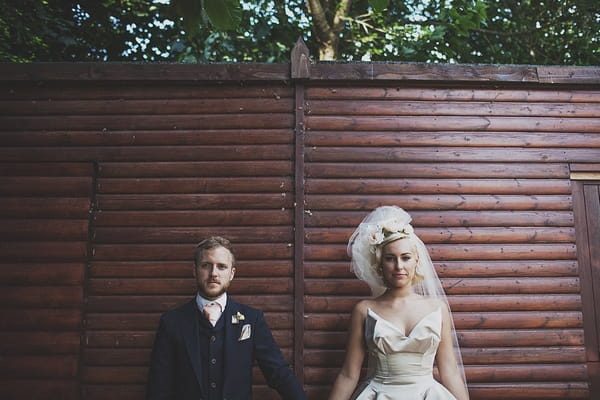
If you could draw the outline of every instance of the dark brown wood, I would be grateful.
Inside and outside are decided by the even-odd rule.
[[[449,195],[409,195],[405,194],[389,195],[316,195],[306,195],[307,209],[324,210],[371,210],[382,205],[402,205],[405,209],[420,211],[436,209],[441,210],[480,211],[506,211],[510,210],[517,211],[564,211],[572,208],[571,196],[549,195],[466,195],[457,194]]]
[[[66,197],[88,197],[91,193],[91,179],[88,177],[26,177],[21,176],[17,177],[0,177],[0,196],[21,196],[25,197],[46,196],[51,197],[59,195]]]
[[[305,139],[305,87],[301,84],[297,84],[296,87],[294,108],[295,112],[295,126],[294,183],[294,193],[296,201],[294,203],[294,324],[294,369],[296,378],[300,384],[304,385],[304,377],[302,372],[304,367],[304,347],[303,343],[304,329],[304,280],[304,249],[305,233],[304,229],[305,207],[305,183],[304,179]],[[308,49],[301,38],[297,43],[292,54],[292,78],[306,78],[309,73]]]
[[[84,275],[85,265],[76,263],[53,263],[45,261],[37,263],[8,263],[4,262],[0,264],[0,281],[5,285],[29,285],[82,286],[84,281]]]
[[[489,88],[482,85],[478,85],[470,88],[457,85],[450,87],[443,85],[425,85],[421,83],[414,83],[406,82],[401,85],[390,82],[362,82],[358,81],[351,84],[343,83],[323,85],[315,85],[307,88],[307,98],[312,99],[338,99],[353,100],[374,99],[378,100],[385,99],[420,101],[454,101],[469,102],[473,101],[502,102],[546,102],[550,101],[562,103],[570,103],[589,102],[598,103],[598,96],[600,92],[589,87],[577,90],[561,87],[560,89],[549,87],[531,87],[526,89],[518,86],[503,87],[498,85],[494,88]]]
[[[160,99],[138,100],[74,100],[34,101],[22,100],[0,101],[0,109],[7,114],[16,115],[63,115],[67,114],[76,115],[98,115],[149,114],[153,115],[186,114],[218,114],[261,113],[267,110],[275,113],[288,112],[292,109],[292,102],[291,98],[272,97],[270,98],[256,98],[249,102],[246,98],[196,99]]]
[[[291,79],[305,79],[310,78],[310,57],[309,50],[304,41],[300,36],[292,50],[291,57]]]
[[[239,98],[293,98],[293,88],[284,81],[276,81],[246,82],[242,85],[236,84],[231,85],[220,82],[199,82],[183,81],[177,82],[159,79],[150,84],[133,80],[126,83],[107,80],[68,82],[54,81],[50,79],[42,81],[24,81],[2,82],[0,93],[0,98],[10,100],[46,101],[67,100],[112,100],[119,101],[137,99],[145,100],[150,99],[172,99]],[[553,96],[560,96],[563,91],[556,91]],[[575,92],[574,101],[580,98]]]
[[[87,240],[88,232],[88,221],[80,219],[78,220],[56,219],[0,219],[0,240],[41,240],[72,241]]]
[[[318,63],[311,69],[311,80],[355,80],[360,81],[379,80],[412,81],[410,80],[444,81],[448,80],[457,81],[505,81],[534,82],[538,81],[536,68],[527,66],[457,65],[452,69],[445,65],[430,63],[413,63],[409,64],[387,63]],[[592,74],[595,69],[591,68]]]
[[[359,102],[350,102],[336,99],[316,100],[311,99],[307,105],[307,112],[313,115],[371,115],[375,116],[388,115],[399,116],[406,115],[453,116],[457,115],[500,116],[526,116],[553,117],[597,117],[598,103],[549,103],[539,102],[533,103],[511,102],[486,102],[470,101],[467,108],[463,102],[447,101],[443,102],[435,101],[410,101],[386,99],[364,99]],[[26,111],[28,107],[24,107]]]
[[[413,147],[408,151],[401,147],[364,147],[360,148],[346,147],[323,147],[319,148],[312,147],[307,152],[307,160],[311,162],[330,162],[334,161],[347,162],[424,162],[428,161],[435,162],[531,162],[567,162],[571,160],[578,162],[594,162],[600,157],[600,148],[572,149],[529,149],[517,148],[508,150],[502,147],[488,147],[475,149],[468,147],[454,147],[449,151],[443,148],[432,147]],[[595,123],[600,127],[600,119]]]
[[[545,132],[541,133],[519,132],[484,132],[462,131],[455,132],[449,131],[421,131],[415,132],[409,131],[405,132],[391,131],[354,131],[350,133],[346,131],[326,131],[312,130],[307,132],[307,145],[318,146],[443,146],[496,147],[501,146],[508,147],[545,148],[600,147],[598,135],[594,133],[571,133],[567,136],[562,132]],[[511,166],[503,165],[504,169]]]
[[[271,193],[227,194],[164,194],[160,195],[152,194],[141,194],[109,195],[101,194],[97,196],[99,210],[187,210],[232,208],[237,209],[241,208],[252,209],[278,209],[291,208],[293,204],[293,197],[290,193]]]
[[[457,227],[448,228],[416,228],[416,232],[423,241],[430,244],[439,243],[537,243],[555,242],[560,243],[575,243],[575,232],[574,228],[540,227],[534,228],[520,227],[491,228],[481,227],[467,228]],[[305,234],[306,244],[347,243],[353,231],[351,228],[333,228],[325,230],[321,228],[308,228]]]
[[[598,68],[590,67],[571,67],[543,66],[537,67],[538,78],[540,82],[549,83],[556,83],[571,82],[595,84],[600,80],[600,71]]]
[[[95,227],[102,227],[114,226],[123,227],[127,226],[140,227],[147,226],[154,227],[175,226],[182,227],[189,226],[198,227],[261,225],[267,226],[278,225],[293,225],[293,211],[286,209],[277,210],[271,209],[260,210],[243,209],[241,210],[204,210],[144,211],[102,210],[94,216]]]
[[[592,263],[590,246],[591,240],[589,235],[588,224],[592,222],[588,220],[591,216],[587,215],[584,185],[582,182],[573,182],[573,193],[575,224],[577,235],[577,255],[579,266],[579,275],[581,283],[581,291],[584,328],[586,347],[586,356],[589,361],[598,362],[599,358],[600,338],[596,329],[597,323],[597,302],[594,295],[594,279],[592,269]]]
[[[589,257],[592,276],[591,276],[595,302],[596,337],[600,339],[600,307],[597,300],[600,296],[600,185],[592,184],[585,184],[584,190],[586,213],[589,247]],[[597,349],[597,355],[600,355],[600,343]],[[598,361],[596,358],[592,361]]]
[[[418,194],[447,194],[451,193],[474,194],[571,194],[570,182],[564,180],[542,179],[440,179],[387,179],[348,179],[343,181],[343,185],[339,184],[339,179],[311,179],[306,186],[306,192],[310,194],[336,194],[340,193],[377,194],[413,193]]]
[[[0,130],[42,130],[51,125],[56,130],[94,130],[101,131],[124,130],[145,130],[154,129],[169,130],[184,129],[188,130],[200,127],[204,129],[271,129],[292,128],[293,120],[288,113],[267,113],[263,114],[238,113],[224,116],[219,114],[163,115],[139,115],[115,116],[78,115],[67,118],[60,116],[38,116],[34,117],[24,116],[0,116]]]
[[[524,131],[545,132],[556,132],[567,131],[596,133],[600,131],[600,118],[583,118],[571,119],[552,117],[545,118],[529,117],[440,116],[436,117],[412,116],[307,116],[307,125],[313,130],[351,130],[416,131],[447,130],[458,131],[513,131],[516,125]],[[24,121],[20,118],[0,119],[7,124],[7,128],[13,127],[15,121]]]
[[[98,168],[99,175],[103,177],[195,177],[242,176],[291,176],[293,172],[293,166],[291,160],[259,160],[245,161],[241,160],[227,161],[217,161],[183,162],[179,161],[171,162],[119,162],[101,163]]]
[[[3,133],[2,137],[13,146],[124,146],[159,145],[212,145],[235,144],[291,144],[292,136],[287,129],[237,129],[199,130],[154,130],[150,131],[140,130],[106,131],[101,130],[29,131],[12,131]]]
[[[445,178],[518,178],[565,178],[569,176],[569,166],[565,164],[546,164],[528,161],[527,168],[523,168],[523,164],[515,164],[480,162],[476,164],[459,161],[431,163],[423,162],[407,162],[399,163],[380,161],[361,165],[357,169],[355,163],[341,162],[332,163],[325,161],[313,162],[306,165],[307,177],[312,178]]]
[[[415,227],[438,227],[442,226],[449,227],[463,226],[476,227],[482,226],[509,227],[527,226],[536,227],[573,227],[573,214],[568,211],[495,211],[491,210],[471,211],[465,211],[455,210],[451,213],[443,210],[427,210],[419,211],[410,209]],[[345,210],[319,211],[314,209],[306,218],[306,225],[312,227],[356,227],[366,215],[367,211],[357,211],[353,209]],[[400,204],[405,197],[398,198]]]
[[[104,194],[157,193],[277,193],[283,193],[291,191],[291,177],[272,177],[206,178],[202,179],[194,178],[172,178],[100,178],[97,182],[97,192]]]
[[[243,161],[256,160],[284,160],[289,159],[292,153],[292,146],[283,145],[261,146],[244,145],[240,146],[162,146],[98,147],[68,147],[62,148],[60,153],[50,152],[44,147],[10,147],[0,148],[0,161],[46,161],[51,162],[64,160],[69,161],[143,161],[150,158],[156,161],[216,161],[221,160],[228,161],[239,160]]]
[[[75,198],[59,197],[55,198],[49,197],[5,197],[0,199],[0,216],[13,218],[17,215],[22,218],[87,218],[90,210],[90,202],[88,198]]]
[[[56,80],[79,81],[119,81],[126,80],[193,81],[248,80],[268,80],[272,81],[289,79],[289,67],[285,64],[262,63],[242,64],[228,64],[226,68],[218,64],[209,64],[202,66],[191,64],[164,64],[134,63],[100,63],[83,62],[79,63],[39,63],[29,64],[1,63],[1,80],[16,81],[24,80],[29,81],[41,80],[50,81]]]
[[[195,290],[191,271],[194,245],[207,234],[221,234],[233,238],[238,260],[231,297],[265,311],[278,343],[313,399],[326,398],[344,356],[350,311],[358,301],[371,295],[368,287],[352,275],[345,247],[350,234],[370,209],[383,204],[397,204],[411,212],[416,232],[425,240],[449,297],[463,351],[472,399],[593,398],[597,363],[587,358],[589,323],[582,294],[586,282],[579,274],[585,263],[576,251],[582,250],[576,188],[570,179],[571,172],[597,172],[600,148],[597,107],[600,102],[600,83],[593,80],[597,69],[557,68],[562,83],[538,82],[536,66],[465,66],[364,63],[307,65],[311,73],[291,80],[290,65],[266,68],[284,72],[284,79],[261,73],[256,65],[225,66],[30,65],[0,76],[0,175],[4,184],[0,199],[1,302],[6,305],[0,318],[2,350],[18,366],[19,380],[0,379],[1,397],[34,398],[39,395],[25,389],[34,384],[64,400],[118,397],[142,399],[149,354],[159,314],[191,299]],[[81,358],[76,372],[63,387],[26,375],[26,361],[43,360],[31,370],[52,375],[50,356]],[[258,370],[254,370],[255,398],[276,399]]]
[[[188,243],[199,242],[202,238],[210,236],[218,229],[222,235],[237,242],[244,241],[250,234],[257,243],[265,243],[280,241],[292,242],[293,238],[292,228],[288,226],[269,226],[262,228],[258,233],[254,227],[226,227],[216,228],[214,226],[205,228],[181,227],[174,228],[168,227],[122,227],[116,228],[112,227],[104,228],[99,227],[95,230],[96,240],[101,243]],[[2,232],[0,229],[0,238]]]

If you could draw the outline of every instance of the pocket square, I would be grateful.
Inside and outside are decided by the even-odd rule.
[[[251,336],[251,326],[250,324],[247,324],[243,325],[238,341],[241,341],[249,339]]]

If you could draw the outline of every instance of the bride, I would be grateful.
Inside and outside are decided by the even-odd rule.
[[[447,301],[425,245],[413,232],[410,215],[400,208],[393,206],[383,206],[372,211],[362,222],[349,240],[348,251],[352,258],[352,269],[358,278],[370,285],[374,298],[359,302],[352,312],[346,358],[334,384],[329,400],[350,399],[368,400],[373,399],[392,399],[465,400],[469,398],[455,332]],[[368,355],[368,380],[357,388],[364,356]],[[435,380],[433,376],[434,360],[437,367],[440,381]]]

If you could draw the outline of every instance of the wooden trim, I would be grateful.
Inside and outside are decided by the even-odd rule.
[[[198,64],[156,63],[130,63],[114,62],[108,63],[80,62],[76,63],[60,62],[40,62],[38,63],[0,63],[0,81],[36,81],[40,80],[53,81],[98,81],[102,82],[111,81],[209,81],[213,83],[221,81],[246,81],[250,80],[269,81],[288,80],[290,76],[289,64],[260,63]]]
[[[296,43],[292,51],[291,58],[291,75],[292,79],[305,79],[310,78],[310,58],[309,49],[301,38],[299,38]]]
[[[587,225],[589,245],[590,263],[592,285],[594,292],[594,298],[596,325],[596,336],[599,341],[596,351],[596,356],[600,358],[600,307],[599,303],[600,297],[600,185],[589,184],[584,186],[584,193],[586,209],[586,220],[590,222]]]
[[[570,178],[571,180],[584,181],[600,181],[600,172],[571,172],[570,174]]]
[[[108,63],[83,62],[79,63],[54,62],[24,63],[0,63],[0,81],[137,81],[285,81],[291,78],[307,78],[313,81],[329,81],[333,80],[362,81],[382,80],[403,81],[517,83],[522,85],[526,83],[556,85],[586,85],[587,90],[592,85],[600,85],[600,67],[595,66],[583,67],[564,66],[488,65],[413,63],[339,62],[322,62],[310,65],[306,52],[298,52],[299,58],[292,60],[295,64],[279,63],[264,63],[192,64],[164,63],[157,64],[112,62]]]
[[[303,386],[304,380],[304,279],[304,214],[305,210],[304,153],[305,129],[304,114],[305,89],[303,83],[297,82],[295,86],[295,105],[294,109],[295,115],[295,174],[294,178],[295,186],[295,199],[294,206],[295,210],[294,221],[294,370],[299,383]]]
[[[590,398],[597,398],[599,388],[598,381],[600,369],[598,368],[599,354],[599,340],[597,332],[596,309],[597,306],[594,300],[590,245],[588,233],[588,222],[586,210],[586,205],[584,189],[584,183],[580,181],[574,181],[572,187],[573,205],[576,233],[577,253],[581,291],[581,298],[583,318],[583,327],[586,358],[587,362],[588,380],[590,391]]]

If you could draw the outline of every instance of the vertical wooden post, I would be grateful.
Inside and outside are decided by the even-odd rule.
[[[295,115],[295,174],[294,178],[295,186],[294,247],[294,370],[297,378],[302,386],[304,382],[304,344],[303,340],[304,334],[304,223],[305,201],[304,156],[305,127],[304,122],[304,113],[305,91],[303,80],[308,78],[310,73],[309,66],[309,57],[308,48],[300,37],[292,50],[291,63],[291,75],[295,93],[294,111]]]
[[[599,185],[590,185],[595,191],[595,196],[590,196],[585,192],[591,192],[582,181],[572,181],[573,211],[574,209],[577,254],[581,291],[581,298],[583,318],[584,338],[585,345],[590,398],[597,398],[600,394],[600,384],[598,380],[600,372],[600,347],[599,330],[600,322],[598,318],[600,311],[600,307],[597,302],[598,294],[593,292],[600,290],[599,274],[594,272],[594,253],[598,251],[598,245],[594,243],[595,238],[600,237],[599,228],[591,225],[597,224],[600,213],[600,201],[598,191]]]

